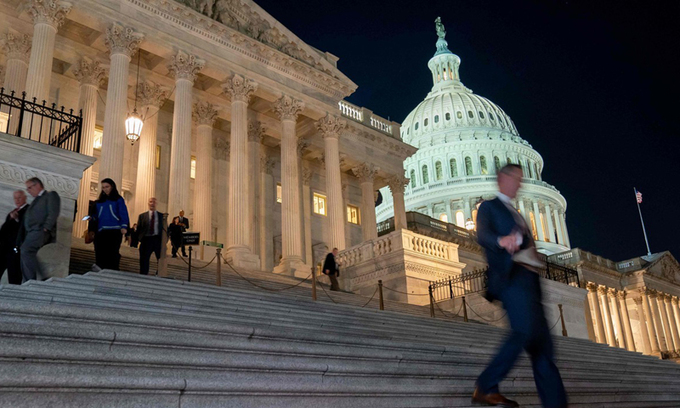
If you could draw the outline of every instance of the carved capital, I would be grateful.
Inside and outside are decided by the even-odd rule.
[[[34,24],[48,24],[56,29],[62,25],[67,14],[71,11],[72,7],[71,3],[59,0],[29,0],[27,6],[28,12],[32,17]]]
[[[298,156],[301,156],[304,150],[308,148],[310,146],[310,142],[306,139],[302,138],[299,138],[297,141],[297,150]]]
[[[352,168],[352,172],[354,173],[357,178],[359,178],[361,183],[370,182],[372,183],[376,174],[378,170],[373,164],[364,163],[359,166]]]
[[[172,59],[168,67],[172,75],[177,79],[183,79],[191,81],[193,83],[197,74],[205,66],[205,61],[200,59],[193,55],[188,54],[180,50]]]
[[[617,292],[617,298],[625,301],[627,293],[623,290],[621,290]]]
[[[251,80],[245,78],[239,75],[235,75],[221,86],[224,92],[229,95],[232,101],[239,101],[248,103],[251,95],[258,87],[257,83]]]
[[[304,108],[304,104],[301,100],[297,100],[290,97],[284,94],[281,98],[274,102],[273,107],[275,111],[279,116],[281,120],[289,120],[296,121],[298,115]]]
[[[275,163],[275,161],[265,154],[262,154],[260,158],[260,163],[261,171],[269,175],[272,175]]]
[[[110,51],[111,55],[122,54],[131,57],[137,52],[140,44],[144,38],[143,34],[135,32],[132,28],[126,27],[116,23],[115,23],[108,27],[106,31],[105,44]]]
[[[596,283],[592,282],[587,282],[586,285],[586,289],[591,293],[596,293],[598,286]]]
[[[216,109],[214,105],[206,101],[200,101],[194,104],[192,115],[194,120],[198,125],[202,125],[213,126],[214,122],[218,115],[218,109]]]
[[[142,107],[147,107],[151,106],[158,107],[163,103],[168,96],[169,90],[166,88],[149,80],[139,84],[138,96],[140,105]]]
[[[91,85],[99,87],[105,76],[105,69],[101,65],[99,61],[94,61],[88,58],[84,57],[79,62],[73,73],[77,80],[83,85]]]
[[[346,128],[347,124],[345,120],[329,114],[328,113],[325,117],[316,122],[316,127],[321,133],[324,138],[329,137],[338,138],[342,130]]]
[[[655,290],[650,289],[646,289],[646,293],[649,298],[654,299],[657,297],[658,292]]]
[[[387,180],[388,185],[392,194],[403,194],[406,187],[411,180],[402,175],[394,175]]]
[[[230,143],[221,137],[214,138],[213,146],[217,153],[219,158],[229,160],[230,152]]]
[[[302,174],[303,184],[309,186],[313,173],[311,169],[307,166],[303,166],[302,170]]]
[[[603,286],[598,286],[597,290],[599,295],[605,296],[607,295],[608,289],[607,287]]]
[[[17,59],[27,63],[29,62],[31,46],[31,37],[28,35],[16,35],[10,32],[5,34],[2,44],[2,50],[4,54],[6,54],[8,60]]]
[[[642,297],[635,297],[633,299],[637,307],[642,307]]]
[[[672,296],[669,294],[665,293],[661,293],[660,292],[659,297],[663,299],[664,303],[670,303],[671,301]]]
[[[618,291],[614,288],[608,288],[608,290],[607,292],[610,297],[615,298],[617,294]]]
[[[249,142],[261,143],[264,137],[265,129],[261,122],[257,121],[248,123],[248,138]]]
[[[677,306],[678,305],[680,304],[680,299],[676,296],[672,296],[671,300],[672,304]]]

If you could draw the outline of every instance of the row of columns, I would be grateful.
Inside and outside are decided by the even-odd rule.
[[[595,340],[600,343],[606,343],[613,347],[625,348],[631,351],[641,351],[647,354],[658,354],[662,352],[678,353],[680,349],[680,310],[678,297],[643,288],[636,292],[639,296],[634,297],[639,324],[642,347],[635,345],[626,299],[628,292],[605,287],[590,282],[585,286],[588,290],[588,301],[592,315],[595,328]]]
[[[555,207],[547,203],[542,204],[537,201],[530,201],[531,208],[527,211],[524,199],[518,197],[518,207],[528,225],[532,225],[529,213],[533,211],[535,222],[537,236],[539,241],[546,241],[570,247],[569,237],[566,231],[566,223],[565,214]],[[545,224],[545,230],[541,219],[541,214],[543,215]],[[540,210],[543,206],[543,211]]]

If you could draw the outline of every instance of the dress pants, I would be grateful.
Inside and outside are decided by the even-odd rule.
[[[554,363],[553,347],[551,338],[544,314],[541,298],[540,279],[537,274],[515,265],[511,273],[511,278],[509,284],[499,296],[510,322],[511,332],[489,365],[480,376],[477,381],[477,385],[484,394],[499,393],[498,384],[505,378],[514,365],[523,349],[528,353],[531,360],[534,377],[540,399],[545,408],[563,408],[567,406],[566,394],[559,371]]]
[[[155,254],[157,260],[159,260],[161,253],[161,238],[160,234],[155,236],[147,236],[142,239],[139,247],[140,257],[140,274],[144,275],[148,275],[149,269],[150,259],[151,253]]]
[[[50,233],[40,230],[39,230],[37,231],[29,231],[26,235],[20,249],[20,256],[23,281],[34,280],[42,276],[40,265],[37,258],[37,254],[40,249],[50,241]]]
[[[331,284],[330,290],[333,291],[339,291],[339,284],[337,278],[336,273],[331,273],[329,274],[328,274]]]
[[[119,252],[123,237],[120,229],[114,229],[112,230],[104,230],[96,232],[94,243],[96,260],[96,264],[102,269],[106,269],[119,270],[120,258]]]
[[[14,252],[14,247],[9,247],[0,249],[0,278],[7,268],[8,278],[8,284],[16,284],[18,285],[22,283],[21,263],[19,254]]]

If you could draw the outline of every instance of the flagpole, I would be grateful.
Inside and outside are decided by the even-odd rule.
[[[645,227],[638,199],[637,198],[637,193],[638,193],[636,188],[634,188],[634,192],[636,197],[636,202],[640,218],[646,245],[648,252],[647,256],[651,256],[651,253],[649,245]]]

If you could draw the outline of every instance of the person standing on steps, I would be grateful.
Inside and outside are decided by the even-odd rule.
[[[6,268],[8,275],[8,283],[20,285],[22,282],[21,264],[17,246],[17,238],[20,227],[24,220],[24,216],[28,208],[26,193],[22,190],[18,190],[13,193],[13,197],[15,208],[8,214],[4,223],[0,229],[0,276],[1,278]]]
[[[490,301],[497,300],[501,301],[509,319],[511,331],[493,359],[477,380],[471,403],[478,405],[506,407],[519,407],[518,403],[505,398],[499,391],[499,384],[513,367],[522,350],[526,350],[531,360],[537,390],[543,406],[547,408],[567,408],[567,397],[559,371],[554,362],[552,339],[545,319],[541,297],[540,277],[533,271],[544,266],[537,253],[531,231],[522,217],[512,205],[511,200],[515,198],[523,177],[522,167],[509,163],[498,172],[497,180],[499,188],[497,198],[482,203],[477,214],[477,230],[478,242],[484,249],[489,266],[487,271],[488,285],[486,297]]]
[[[137,233],[140,243],[139,247],[140,259],[140,274],[147,275],[149,271],[149,260],[152,252],[159,261],[161,254],[161,238],[163,230],[167,230],[167,225],[163,225],[163,214],[156,210],[157,200],[153,197],[148,200],[148,206],[149,210],[143,213],[139,214],[137,224]]]
[[[96,212],[94,216],[97,222],[97,230],[94,241],[96,261],[96,266],[100,269],[108,269],[119,270],[120,260],[120,246],[129,226],[129,216],[125,201],[118,191],[115,182],[109,178],[101,180],[101,192],[96,204]]]
[[[22,273],[24,282],[40,277],[43,278],[37,256],[38,251],[45,245],[56,242],[57,222],[60,211],[60,198],[57,192],[51,191],[46,191],[40,178],[34,177],[26,181],[26,188],[33,199],[24,216],[24,221],[21,225],[17,237]]]
[[[332,252],[328,253],[325,260],[323,267],[323,273],[329,277],[331,284],[330,291],[339,291],[339,286],[338,282],[337,277],[339,277],[339,265],[336,259],[338,252],[338,248],[333,248]]]
[[[179,217],[174,217],[171,224],[169,225],[167,229],[171,244],[172,250],[172,258],[177,258],[177,253],[179,249],[182,245],[182,236],[183,228],[179,222]]]
[[[184,210],[180,210],[178,220],[179,224],[182,228],[182,232],[188,231],[190,227],[188,218],[184,217]],[[181,243],[181,249],[182,255],[183,257],[187,257],[183,240],[183,237],[180,233]]]

